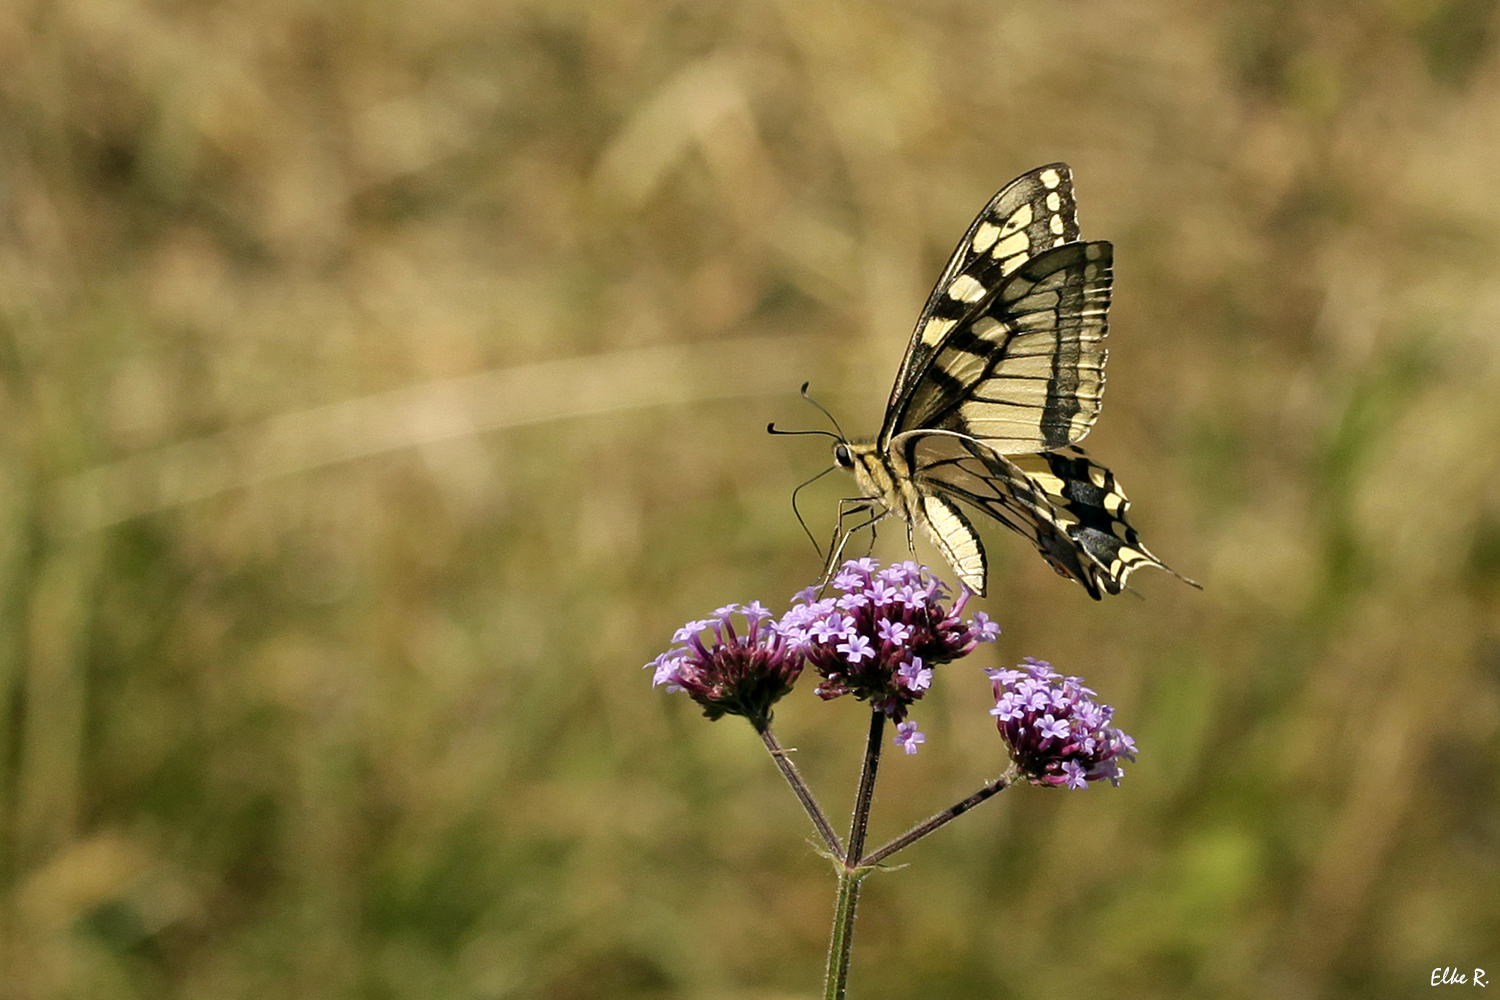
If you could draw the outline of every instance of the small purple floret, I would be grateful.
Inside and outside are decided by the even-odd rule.
[[[875,657],[875,652],[870,640],[863,636],[857,634],[849,635],[848,641],[837,645],[836,649],[845,655],[851,665],[857,666],[862,659]]]
[[[917,723],[910,721],[898,723],[896,736],[894,742],[898,745],[902,746],[906,754],[910,755],[918,753],[918,745],[926,741],[925,735],[917,730]]]

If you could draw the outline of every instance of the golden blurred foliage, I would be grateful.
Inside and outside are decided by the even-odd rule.
[[[1426,989],[1434,967],[1500,967],[1500,17],[1495,0],[1185,2],[1125,0],[700,2],[14,0],[0,9],[0,601],[0,998],[771,998],[816,995],[833,887],[795,802],[744,725],[708,722],[640,670],[681,623],[734,600],[781,604],[821,567],[786,503],[791,488],[829,463],[823,445],[767,437],[765,423],[824,426],[795,393],[804,379],[850,430],[873,431],[921,299],[971,216],[1011,176],[1054,159],[1074,166],[1085,236],[1116,243],[1108,406],[1087,447],[1122,477],[1145,542],[1206,590],[1142,572],[1131,594],[1096,605],[1013,536],[991,530],[991,613],[1007,630],[986,666],[1036,655],[1090,679],[1143,749],[1120,791],[1006,793],[869,883],[855,946],[855,996],[1407,997]],[[874,842],[966,794],[1002,767],[983,677],[967,663],[947,669],[919,714],[929,744],[885,767]],[[834,813],[851,791],[865,712],[851,702],[818,703],[806,683],[778,712],[778,730]],[[820,536],[845,486],[824,480],[802,502]],[[900,557],[900,529],[883,533],[875,554]]]

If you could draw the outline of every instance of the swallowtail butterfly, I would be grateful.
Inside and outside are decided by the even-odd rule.
[[[839,440],[833,449],[836,465],[854,474],[862,496],[844,502],[829,568],[837,564],[850,532],[896,514],[907,523],[909,538],[916,525],[927,531],[969,590],[986,593],[987,555],[963,507],[975,508],[1028,538],[1058,574],[1080,583],[1094,599],[1122,591],[1131,572],[1144,565],[1172,571],[1142,545],[1126,518],[1128,500],[1111,472],[1075,447],[1090,431],[1101,407],[1113,258],[1110,242],[1080,240],[1070,168],[1058,162],[1031,170],[1004,187],[968,227],[925,305],[898,372],[880,433],[874,441]],[[863,514],[869,519],[845,529],[845,519]]]

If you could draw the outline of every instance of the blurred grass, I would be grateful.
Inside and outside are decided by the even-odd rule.
[[[1095,682],[1144,750],[1121,791],[1081,796],[1017,792],[913,851],[910,867],[869,884],[853,980],[858,996],[1410,996],[1438,966],[1500,968],[1500,487],[1500,64],[1495,0],[1220,3],[379,3],[18,3],[0,10],[0,522],[0,582],[8,641],[0,646],[0,997],[776,997],[815,994],[832,890],[803,820],[748,732],[651,691],[640,668],[685,620],[732,599],[784,600],[818,569],[785,503],[790,487],[827,463],[820,446],[767,438],[765,422],[817,422],[794,392],[805,378],[850,429],[874,429],[910,323],[955,237],[999,183],[1052,158],[1075,166],[1085,233],[1118,247],[1108,408],[1088,447],[1122,476],[1148,544],[1207,589],[1137,577],[1142,594],[1095,605],[1012,538],[990,533],[1001,660],[1040,655]],[[884,773],[876,839],[965,793],[998,765],[978,674],[958,667],[924,705],[928,747]],[[800,692],[778,713],[780,731],[835,812],[850,787],[862,713]],[[805,507],[825,531],[837,485]]]

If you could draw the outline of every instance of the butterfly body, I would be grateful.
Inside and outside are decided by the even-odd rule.
[[[852,473],[862,493],[848,509],[869,513],[863,526],[843,527],[829,564],[834,566],[850,531],[894,515],[907,523],[909,541],[918,525],[931,537],[968,588],[982,595],[986,590],[987,560],[982,544],[963,508],[976,509],[1029,538],[1056,572],[1083,585],[1094,598],[1123,589],[1130,573],[1141,565],[1166,566],[1141,545],[1125,517],[1128,501],[1109,470],[1093,462],[1075,445],[1087,435],[1099,413],[1104,385],[1106,318],[1112,280],[1112,245],[1080,240],[1069,167],[1059,163],[1036,168],[1004,187],[969,226],[922,311],[895,382],[880,433],[873,441],[839,440],[834,449],[835,464]]]

